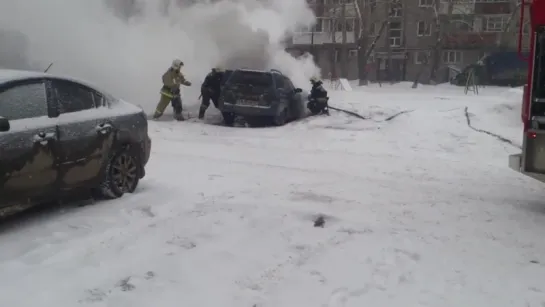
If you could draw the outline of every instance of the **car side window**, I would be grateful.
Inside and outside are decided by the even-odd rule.
[[[95,102],[94,91],[84,86],[71,81],[59,80],[53,80],[53,89],[58,102],[59,114],[71,113],[95,108]]]
[[[273,76],[275,83],[277,89],[282,89],[284,88],[284,84],[282,76],[278,74],[274,73]]]
[[[45,83],[42,81],[30,83],[19,84],[0,91],[0,116],[10,120],[39,117],[48,115],[48,111],[46,89]]]
[[[92,90],[92,92],[94,103],[96,107],[101,107],[106,106],[106,101],[103,95],[98,92]]]
[[[286,77],[284,77],[284,87],[287,92],[290,92],[294,90],[295,89],[291,81]]]

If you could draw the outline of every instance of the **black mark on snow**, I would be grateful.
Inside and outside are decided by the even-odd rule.
[[[486,134],[490,136],[494,137],[500,141],[506,143],[519,149],[521,149],[521,146],[516,144],[512,141],[506,138],[494,133],[481,129],[476,128],[472,125],[470,115],[468,109],[468,107],[465,107],[464,111],[468,127],[473,130],[480,133]]]

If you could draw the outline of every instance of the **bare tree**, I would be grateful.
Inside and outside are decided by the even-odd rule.
[[[509,5],[511,13],[508,18],[502,30],[499,34],[496,42],[498,49],[509,49],[513,46],[509,42],[510,40],[517,31],[519,27],[525,27],[517,23],[517,16],[522,6],[522,2],[519,0],[510,0]]]
[[[348,32],[354,31],[353,27],[354,13],[352,6],[348,7],[346,1],[341,1],[329,5],[326,10],[329,23],[328,33],[331,39],[330,54],[330,67],[334,78],[339,77],[339,76],[345,78],[348,76],[348,47],[349,43],[348,36]],[[340,67],[336,67],[338,63],[340,63]]]
[[[331,44],[329,49],[330,71],[331,76],[330,79],[335,79],[338,77],[337,70],[337,52],[336,48],[337,40],[337,28],[339,23],[340,25],[340,21],[339,12],[340,10],[338,5],[334,5],[327,8],[329,22],[329,29],[327,29],[331,38]]]
[[[441,5],[441,1],[435,0],[430,8],[433,10],[433,18],[434,30],[433,34],[435,42],[431,51],[430,60],[426,62],[431,65],[430,70],[429,80],[432,82],[436,82],[437,78],[437,71],[438,71],[441,58],[443,44],[446,32],[443,28],[440,16]],[[447,16],[446,20],[449,21],[451,20],[452,11],[453,7],[453,0],[447,0],[443,2],[447,7]]]
[[[358,73],[359,85],[363,85],[367,84],[368,80],[367,64],[370,57],[376,47],[377,43],[384,33],[388,26],[389,20],[384,20],[380,25],[378,29],[371,25],[376,25],[369,22],[371,14],[376,8],[377,4],[382,3],[389,4],[391,0],[384,0],[380,1],[374,0],[356,0],[355,4],[357,29],[355,29],[355,40],[357,52],[358,64]]]
[[[348,65],[348,60],[347,37],[347,13],[346,2],[342,0],[341,7],[341,20],[340,18],[342,29],[341,27],[342,36],[340,60],[341,60],[341,72],[340,76],[343,78],[346,78],[348,73],[347,71]]]
[[[465,20],[466,16],[472,16],[469,12],[463,9],[465,5],[469,7],[474,4],[474,0],[436,0],[428,7],[431,11],[433,16],[433,35],[434,42],[430,49],[430,53],[426,57],[425,61],[429,68],[429,81],[435,84],[438,80],[437,74],[440,66],[442,54],[445,48],[452,48],[457,46],[461,43],[467,45],[467,41],[458,42],[450,38],[454,37],[462,37],[457,35],[464,31],[470,32],[478,34],[481,42],[484,41],[483,37],[475,31],[473,20]]]

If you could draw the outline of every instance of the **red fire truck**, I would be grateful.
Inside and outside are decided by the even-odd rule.
[[[522,0],[521,8],[520,25],[524,24],[525,18],[525,12],[529,12],[531,29],[530,36],[530,52],[527,59],[528,65],[528,81],[524,88],[521,116],[524,125],[523,138],[522,153],[509,156],[509,167],[515,170],[540,181],[545,182],[545,0]],[[522,43],[522,31],[523,27],[521,26],[519,34],[519,54],[522,55],[521,49]]]

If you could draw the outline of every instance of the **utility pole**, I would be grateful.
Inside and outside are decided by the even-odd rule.
[[[347,54],[348,56],[347,47],[347,29],[346,8],[346,1],[342,0],[341,9],[341,16],[342,34],[341,55],[341,76],[339,77],[346,78],[347,76]]]

